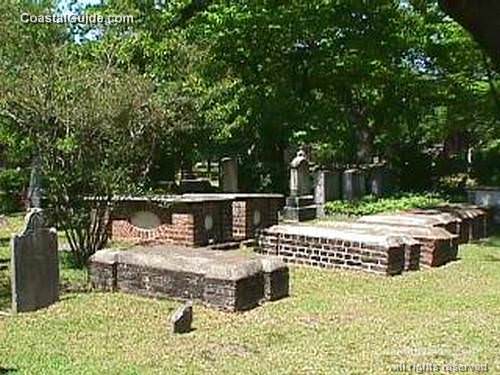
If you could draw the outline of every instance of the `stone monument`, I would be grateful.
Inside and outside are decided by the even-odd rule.
[[[42,191],[41,172],[41,162],[40,157],[37,156],[33,161],[32,165],[29,185],[27,195],[27,203],[28,209],[33,208],[41,208]]]
[[[290,164],[290,196],[286,200],[286,205],[284,209],[284,220],[289,221],[298,222],[316,219],[316,206],[314,203],[314,197],[311,193],[311,187],[309,171],[309,163],[303,150],[300,150]]]
[[[228,193],[238,193],[238,165],[237,160],[230,158],[223,158],[220,162],[220,187],[223,192]]]
[[[45,227],[42,210],[37,208],[30,210],[26,217],[25,230],[20,234],[14,235],[12,239],[11,274],[12,296],[12,309],[14,313],[32,311],[49,306],[59,300],[59,273],[57,233],[55,229]]]
[[[354,168],[352,169],[348,169],[344,171],[343,175],[342,190],[343,188],[342,195],[344,200],[351,201],[359,199],[363,196],[365,190],[364,185],[365,182],[360,170]]]
[[[337,200],[341,199],[341,176],[339,171],[318,170],[315,175],[314,184],[314,191],[315,203],[317,206],[317,217],[320,218],[325,216],[325,212],[324,205],[329,201]]]
[[[375,164],[371,166],[369,185],[370,189],[370,193],[376,196],[383,196],[386,192],[386,168],[384,164]]]

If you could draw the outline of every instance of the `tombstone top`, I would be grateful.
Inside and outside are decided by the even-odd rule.
[[[44,228],[45,222],[44,216],[43,214],[43,210],[39,208],[33,208],[25,215],[25,227],[21,235],[26,235],[26,234],[35,232],[37,230]]]
[[[298,168],[308,162],[306,156],[305,152],[303,150],[299,150],[301,151],[298,151],[296,156],[292,161],[290,165],[293,168]]]

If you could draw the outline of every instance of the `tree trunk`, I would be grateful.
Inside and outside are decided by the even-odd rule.
[[[492,59],[495,65],[496,70],[500,72],[500,0],[439,0],[440,7],[449,15],[472,34],[475,39],[489,55]]]

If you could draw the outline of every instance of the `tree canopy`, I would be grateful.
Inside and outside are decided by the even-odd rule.
[[[462,12],[473,2],[411,0],[349,1],[333,0],[289,1],[110,0],[91,6],[79,1],[65,2],[67,10],[84,14],[133,15],[134,23],[84,25],[26,24],[19,21],[20,12],[38,14],[60,12],[61,3],[7,0],[0,5],[3,16],[0,26],[0,136],[9,171],[28,166],[34,155],[40,154],[55,204],[63,211],[85,206],[83,196],[91,195],[107,196],[136,189],[145,192],[160,180],[173,179],[180,168],[189,168],[197,161],[231,156],[239,158],[243,190],[287,192],[287,165],[295,147],[306,146],[317,164],[326,167],[370,162],[375,156],[391,164],[403,189],[428,188],[436,178],[465,171],[466,154],[495,149],[499,136],[500,102],[494,45],[488,44],[486,36],[476,38],[491,56],[492,62],[463,28],[444,14],[439,5],[458,19],[458,3]],[[485,1],[460,22],[467,27],[470,18],[482,17]]]

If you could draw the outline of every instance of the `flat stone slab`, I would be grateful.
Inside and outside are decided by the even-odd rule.
[[[233,251],[217,251],[200,248],[191,248],[165,245],[152,247],[138,247],[128,250],[103,250],[96,253],[90,260],[90,270],[91,282],[94,288],[105,290],[116,290],[156,297],[166,297],[188,300],[199,300],[211,306],[231,311],[246,310],[254,307],[266,300],[284,298],[288,293],[288,269],[284,263],[277,258],[269,265],[269,260],[258,257],[248,257]]]
[[[416,209],[406,212],[391,214],[383,214],[364,216],[357,221],[359,222],[406,226],[425,226],[440,227],[445,229],[451,233],[458,235],[458,239],[459,243],[467,243],[471,241],[483,238],[488,236],[488,220],[489,216],[487,211],[471,205],[463,204],[447,204],[428,209]]]
[[[308,225],[290,225],[278,225],[261,231],[258,240],[257,252],[263,254],[277,256],[288,263],[325,268],[334,268],[358,270],[386,275],[396,275],[409,268],[410,263],[418,265],[420,250],[420,245],[409,236],[378,233],[372,233]]]
[[[450,213],[434,212],[431,211],[426,213],[411,213],[405,212],[390,214],[380,214],[364,216],[358,219],[357,222],[383,224],[403,226],[417,226],[440,227],[445,229],[452,234],[460,234],[460,228],[461,220]]]

